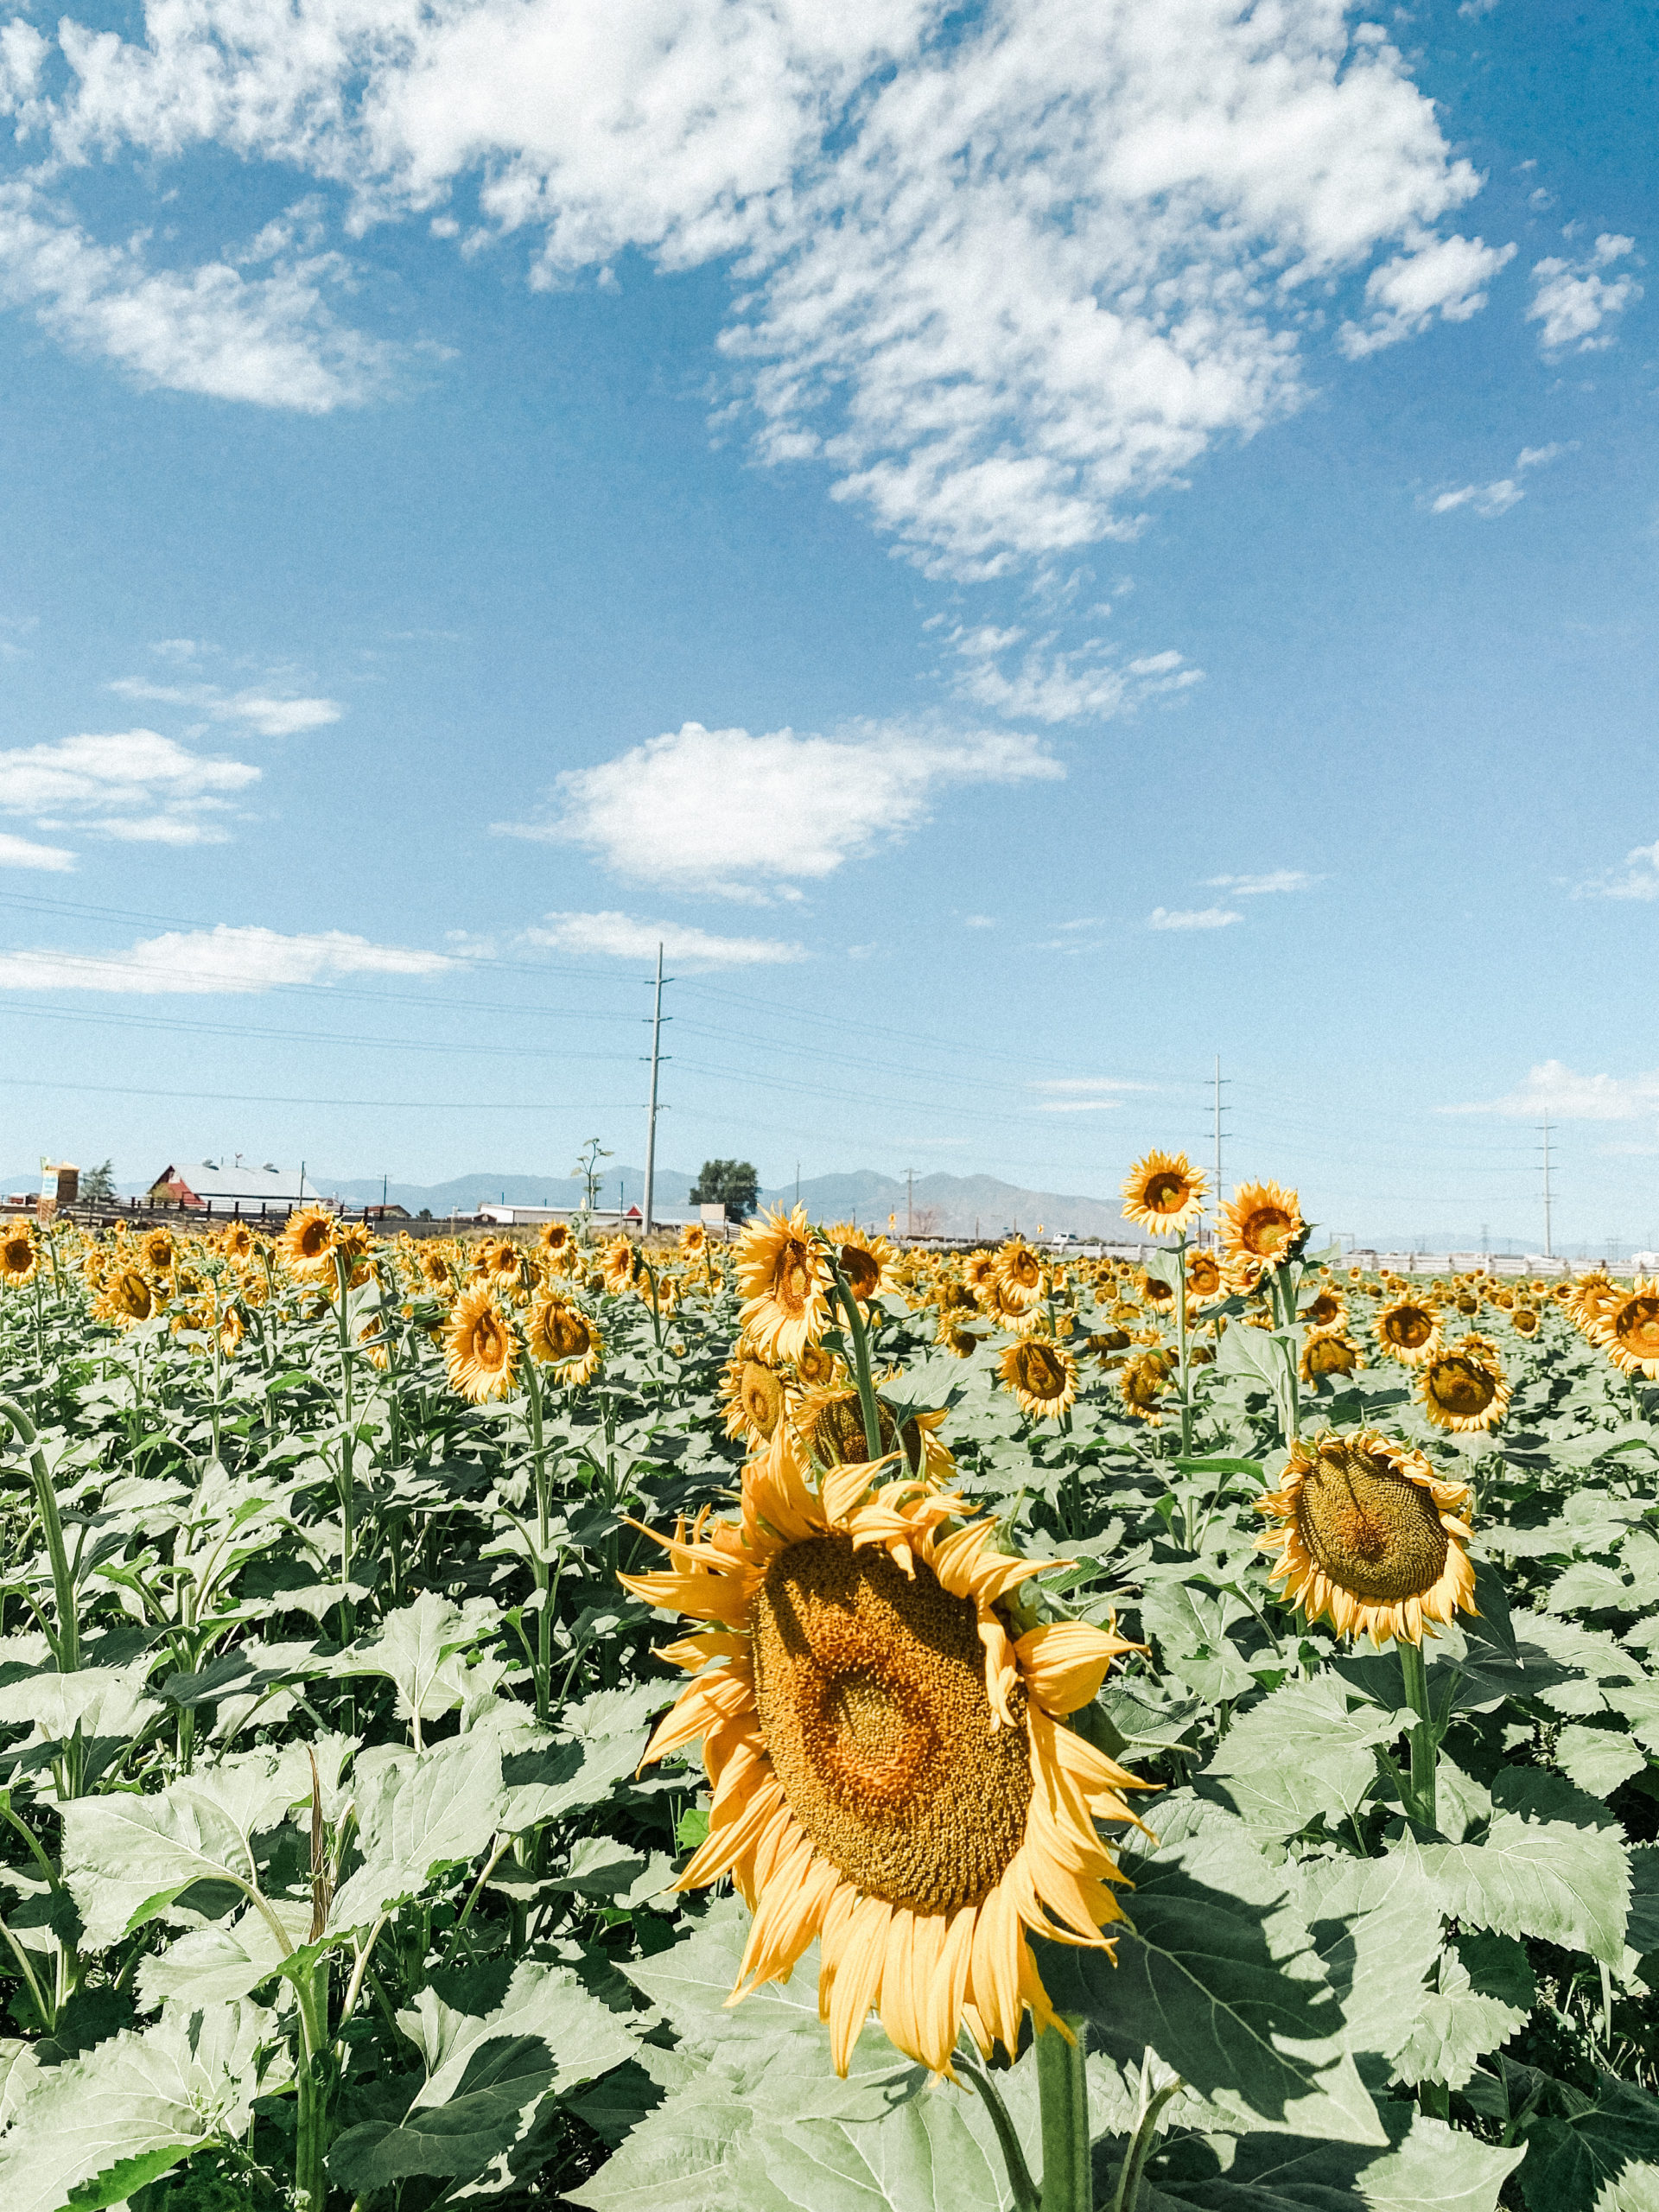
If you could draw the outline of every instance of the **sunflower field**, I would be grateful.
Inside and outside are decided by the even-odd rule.
[[[0,2196],[5,2212],[396,2212],[578,2206],[607,2212],[1659,2212],[1659,1282],[1363,1275],[1311,1236],[1294,1191],[1259,1182],[1215,1202],[1182,1155],[1149,1154],[1123,1185],[1137,1257],[902,1249],[866,1231],[773,1215],[721,1248],[696,1227],[647,1247],[570,1230],[388,1243],[311,1208],[268,1242],[242,1226],[89,1231],[16,1220],[0,1227]]]

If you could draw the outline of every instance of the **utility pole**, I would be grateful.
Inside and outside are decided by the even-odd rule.
[[[1223,1120],[1224,1111],[1223,1091],[1224,1079],[1221,1073],[1221,1059],[1217,1053],[1215,1062],[1213,1119],[1214,1201],[1217,1209],[1221,1204],[1223,1184]],[[1213,1233],[1217,1243],[1219,1234],[1217,1230]]]
[[[658,1109],[658,1081],[662,1007],[664,945],[659,940],[656,969],[647,1138],[642,1217],[642,1239],[652,1234],[654,1180],[654,1154],[657,1117]]]
[[[913,1239],[913,1169],[906,1168],[906,1241]]]
[[[1543,1202],[1544,1223],[1544,1257],[1553,1259],[1552,1225],[1552,1199],[1550,1125],[1547,1113],[1541,1124],[1542,1143]]]

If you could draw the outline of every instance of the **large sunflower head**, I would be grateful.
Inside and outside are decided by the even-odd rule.
[[[1208,1191],[1205,1175],[1192,1166],[1185,1155],[1152,1151],[1134,1164],[1122,1185],[1123,1218],[1157,1235],[1176,1234],[1199,1219]]]
[[[1611,1281],[1604,1267],[1597,1267],[1580,1277],[1571,1291],[1568,1309],[1575,1325],[1585,1334],[1593,1334],[1600,1322],[1619,1305],[1623,1294]]]
[[[1041,1567],[997,1550],[992,1524],[946,1491],[880,1462],[836,1468],[815,1485],[782,1429],[744,1473],[741,1518],[699,1524],[670,1541],[668,1571],[622,1578],[646,1604],[690,1615],[702,1626],[664,1655],[696,1675],[646,1747],[647,1761],[699,1740],[713,1793],[708,1836],[678,1879],[684,1891],[729,1876],[754,1915],[733,2000],[788,1974],[815,1938],[821,1941],[820,1999],[841,2075],[873,2006],[893,2044],[936,2072],[945,2073],[964,2024],[984,2052],[1017,2050],[1024,2009],[1045,2029],[1055,2019],[1027,1939],[1029,1932],[1110,1953],[1117,1867],[1095,1822],[1135,1819],[1121,1792],[1141,1785],[1063,1722],[1094,1697],[1121,1640],[1070,1621],[1026,1628],[1008,1601]]]
[[[1345,1436],[1334,1432],[1293,1442],[1279,1489],[1255,1500],[1256,1508],[1274,1524],[1256,1540],[1258,1549],[1278,1554],[1268,1580],[1282,1584],[1283,1602],[1305,1608],[1310,1619],[1327,1618],[1340,1635],[1369,1634],[1378,1646],[1388,1637],[1416,1643],[1460,1608],[1473,1613],[1474,1575],[1465,1546],[1470,1538],[1468,1485],[1438,1478],[1424,1453],[1367,1428]]]
[[[830,1387],[843,1371],[841,1363],[829,1348],[822,1344],[811,1344],[804,1347],[798,1355],[795,1363],[796,1374],[802,1387],[810,1389],[822,1389]]]
[[[1300,1370],[1302,1381],[1313,1386],[1332,1377],[1344,1376],[1355,1371],[1359,1361],[1357,1349],[1338,1328],[1328,1332],[1315,1332],[1308,1336],[1300,1355]]]
[[[290,1273],[302,1281],[315,1281],[332,1270],[332,1255],[337,1228],[335,1217],[326,1207],[315,1205],[291,1212],[278,1241],[277,1249]]]
[[[1391,1300],[1378,1310],[1373,1322],[1374,1333],[1386,1354],[1403,1364],[1414,1367],[1433,1359],[1441,1347],[1441,1332],[1439,1312],[1427,1299],[1408,1294]]]
[[[1471,1332],[1442,1350],[1418,1370],[1417,1394],[1425,1417],[1435,1427],[1451,1433],[1479,1433],[1497,1427],[1506,1414],[1511,1393],[1496,1344],[1488,1338]]]
[[[725,1433],[730,1437],[751,1437],[764,1441],[771,1439],[784,1412],[785,1401],[784,1379],[747,1345],[741,1341],[728,1361],[721,1393],[726,1413]]]
[[[1253,1260],[1267,1267],[1274,1267],[1296,1256],[1306,1235],[1297,1193],[1270,1181],[1243,1184],[1218,1211],[1224,1248],[1235,1260]]]
[[[979,1250],[969,1255],[963,1263],[963,1281],[966,1288],[977,1299],[983,1299],[996,1272],[996,1255],[988,1251]]]
[[[497,1305],[495,1294],[487,1284],[480,1284],[463,1292],[457,1300],[446,1331],[446,1367],[452,1389],[475,1404],[507,1395],[512,1388],[518,1348],[510,1324]]]
[[[571,1233],[569,1223],[562,1221],[550,1221],[543,1224],[538,1231],[536,1242],[537,1249],[544,1255],[563,1252],[571,1242]]]
[[[599,1370],[604,1354],[601,1338],[591,1321],[571,1302],[550,1291],[543,1291],[533,1300],[527,1319],[527,1341],[535,1359],[555,1367],[558,1381],[575,1387],[587,1383]]]
[[[0,1281],[11,1287],[22,1287],[34,1277],[39,1261],[39,1249],[32,1226],[23,1219],[7,1222],[0,1231]]]
[[[92,1309],[97,1318],[112,1322],[122,1329],[149,1319],[158,1311],[159,1302],[148,1278],[137,1268],[124,1267],[111,1274]]]
[[[766,1358],[796,1358],[805,1345],[821,1338],[829,1317],[827,1300],[831,1278],[822,1247],[810,1229],[804,1209],[798,1206],[787,1217],[780,1210],[762,1215],[745,1229],[734,1253],[743,1329]]]
[[[1049,1338],[1031,1334],[1007,1346],[998,1362],[999,1376],[1029,1419],[1058,1419],[1076,1401],[1078,1380],[1077,1363],[1070,1352]]]
[[[1603,1316],[1594,1333],[1612,1363],[1626,1375],[1659,1377],[1659,1277],[1644,1277],[1635,1280],[1630,1293]]]

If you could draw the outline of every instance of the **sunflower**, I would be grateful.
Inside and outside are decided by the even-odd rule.
[[[795,1418],[796,1435],[813,1461],[824,1468],[863,1463],[868,1455],[861,1403],[856,1389],[811,1392],[803,1400]],[[908,1469],[937,1478],[955,1473],[954,1462],[932,1434],[944,1419],[943,1412],[912,1414],[899,1429],[892,1404],[878,1395],[875,1400],[879,1438],[883,1454],[895,1454],[901,1448]]]
[[[107,1282],[93,1309],[96,1317],[124,1328],[149,1319],[157,1310],[157,1301],[148,1278],[136,1268],[128,1267],[118,1271]]]
[[[798,1206],[787,1217],[780,1211],[766,1213],[745,1230],[736,1249],[735,1261],[743,1326],[760,1352],[768,1358],[798,1358],[804,1347],[820,1339],[828,1319],[827,1296],[830,1278],[822,1249],[811,1233],[804,1209]]]
[[[702,1255],[708,1243],[708,1236],[706,1225],[701,1220],[683,1224],[679,1230],[678,1240],[680,1253],[687,1259],[697,1258]]]
[[[226,1225],[219,1236],[220,1249],[226,1257],[239,1264],[251,1258],[254,1249],[253,1233],[245,1224],[238,1221]]]
[[[1495,1345],[1491,1338],[1470,1332],[1421,1369],[1416,1390],[1427,1419],[1435,1427],[1450,1432],[1472,1433],[1491,1430],[1503,1419],[1512,1394]]]
[[[1001,1294],[1001,1305],[1007,1311],[1025,1311],[1039,1300],[1043,1290],[1043,1269],[1041,1261],[1030,1246],[1016,1236],[1005,1243],[995,1256],[992,1280]]]
[[[804,1346],[795,1361],[796,1373],[802,1385],[810,1389],[823,1389],[831,1384],[841,1371],[841,1363],[831,1351],[821,1344],[811,1344]]]
[[[620,1296],[636,1282],[642,1271],[639,1249],[628,1236],[620,1235],[607,1243],[602,1255],[601,1269],[605,1292],[613,1296]]]
[[[1174,1362],[1166,1352],[1147,1350],[1117,1370],[1118,1390],[1125,1409],[1132,1416],[1154,1427],[1161,1425],[1162,1416],[1160,1402],[1174,1373]]]
[[[533,1302],[528,1317],[527,1335],[531,1352],[538,1361],[555,1366],[559,1382],[578,1387],[589,1382],[598,1371],[603,1358],[603,1339],[588,1318],[567,1300],[544,1290]]]
[[[1659,1377],[1659,1276],[1636,1279],[1630,1293],[1600,1323],[1595,1336],[1613,1364],[1628,1376],[1640,1374],[1650,1379]]]
[[[1373,1332],[1386,1354],[1403,1364],[1416,1367],[1432,1360],[1441,1349],[1440,1316],[1427,1300],[1407,1295],[1395,1300],[1377,1311],[1373,1322]]]
[[[171,1271],[176,1253],[172,1233],[163,1227],[156,1227],[143,1232],[137,1240],[137,1263],[153,1274]]]
[[[221,1355],[227,1358],[234,1356],[242,1343],[245,1333],[245,1325],[239,1310],[233,1305],[224,1309],[219,1318],[218,1337]]]
[[[1320,1290],[1314,1298],[1300,1309],[1299,1318],[1303,1324],[1313,1329],[1325,1331],[1340,1327],[1346,1320],[1346,1304],[1336,1291],[1328,1287]]]
[[[1206,1250],[1192,1252],[1187,1255],[1185,1265],[1187,1289],[1192,1297],[1205,1301],[1217,1298],[1225,1291],[1225,1285],[1222,1268],[1213,1253]]]
[[[359,1326],[357,1337],[358,1350],[378,1371],[389,1371],[391,1340],[385,1313],[372,1313]]]
[[[969,1329],[961,1326],[948,1312],[941,1315],[933,1341],[950,1356],[961,1359],[971,1357],[980,1346],[982,1339]]]
[[[1139,1278],[1140,1293],[1148,1305],[1157,1313],[1173,1313],[1174,1309],[1175,1291],[1173,1286],[1158,1276],[1143,1270]]]
[[[1046,1325],[1046,1319],[1039,1306],[1026,1300],[1019,1288],[995,1277],[988,1285],[983,1301],[983,1311],[999,1327],[1018,1336]]]
[[[1592,1335],[1598,1326],[1621,1302],[1622,1294],[1611,1282],[1604,1268],[1597,1268],[1580,1278],[1570,1294],[1569,1311],[1576,1326],[1586,1335]]]
[[[1322,1379],[1353,1373],[1358,1363],[1358,1351],[1338,1329],[1312,1333],[1305,1343],[1300,1362],[1300,1380],[1312,1386]]]
[[[963,1280],[964,1287],[976,1298],[983,1297],[995,1274],[996,1268],[996,1255],[981,1249],[969,1255],[963,1264]]]
[[[1367,1428],[1344,1437],[1331,1430],[1314,1439],[1293,1440],[1279,1490],[1257,1498],[1255,1507],[1276,1524],[1256,1539],[1257,1549],[1279,1554],[1268,1580],[1283,1583],[1282,1602],[1305,1608],[1310,1620],[1328,1618],[1339,1635],[1369,1634],[1377,1646],[1388,1637],[1415,1644],[1459,1609],[1473,1613],[1474,1574],[1465,1546],[1471,1533],[1465,1517],[1472,1497],[1467,1484],[1439,1479],[1423,1452]]]
[[[1269,1181],[1242,1185],[1218,1211],[1224,1244],[1230,1257],[1238,1261],[1253,1260],[1270,1268],[1294,1257],[1306,1233],[1297,1194]]]
[[[0,1234],[0,1281],[11,1287],[22,1287],[34,1277],[39,1262],[39,1251],[33,1229],[26,1221],[16,1220],[7,1223]]]
[[[1134,1164],[1122,1185],[1123,1218],[1158,1235],[1175,1234],[1185,1230],[1200,1217],[1207,1193],[1205,1177],[1192,1166],[1185,1154],[1172,1154],[1153,1150]]]
[[[785,1388],[781,1376],[747,1347],[740,1343],[728,1360],[721,1388],[721,1397],[726,1408],[725,1434],[731,1437],[754,1436],[764,1441],[771,1438],[785,1409]]]
[[[418,1255],[417,1265],[421,1281],[429,1287],[448,1294],[454,1289],[449,1254],[445,1247],[423,1247]]]
[[[641,1600],[708,1624],[664,1655],[696,1675],[646,1746],[647,1763],[700,1739],[713,1795],[708,1837],[678,1878],[684,1891],[729,1877],[755,1916],[731,2001],[787,1974],[815,1939],[821,1940],[820,2003],[842,2076],[873,2006],[894,2046],[937,2073],[946,2073],[964,2024],[983,2052],[1017,2050],[1026,2007],[1040,2031],[1058,2024],[1027,1941],[1027,1931],[1112,1955],[1117,1866],[1094,1824],[1135,1819],[1121,1793],[1142,1785],[1062,1722],[1093,1699],[1122,1640],[1079,1623],[1050,1623],[1014,1636],[1006,1602],[1041,1566],[995,1550],[993,1523],[926,1480],[888,1479],[888,1462],[842,1468],[815,1489],[782,1432],[743,1475],[741,1520],[708,1521],[668,1541],[669,1570],[621,1579]]]
[[[832,1227],[827,1234],[835,1250],[838,1267],[855,1298],[864,1306],[880,1294],[896,1293],[899,1287],[895,1272],[900,1255],[886,1237],[860,1230],[853,1224],[842,1224]]]
[[[337,1225],[334,1215],[322,1205],[312,1205],[290,1213],[278,1242],[278,1252],[290,1272],[302,1281],[317,1281],[332,1270],[332,1255]]]
[[[1077,1363],[1070,1352],[1050,1338],[1032,1335],[1007,1346],[998,1361],[999,1376],[1029,1419],[1058,1419],[1076,1401],[1078,1379]]]
[[[1536,1334],[1540,1325],[1540,1313],[1532,1306],[1517,1306],[1511,1317],[1511,1325],[1522,1337],[1530,1337]]]
[[[543,1254],[555,1254],[563,1252],[569,1243],[571,1233],[569,1224],[562,1221],[551,1221],[542,1224],[536,1241],[537,1249]]]
[[[457,1300],[447,1329],[446,1367],[452,1389],[475,1404],[507,1394],[512,1388],[518,1350],[511,1325],[497,1305],[493,1292],[484,1284],[463,1292]]]

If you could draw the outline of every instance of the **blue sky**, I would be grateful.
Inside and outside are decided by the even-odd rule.
[[[667,938],[674,1021],[659,1159],[747,1154],[769,1181],[837,1168],[945,1169],[1103,1193],[1147,1142],[1208,1144],[1210,1071],[1228,1077],[1228,1169],[1294,1181],[1321,1220],[1375,1236],[1541,1233],[1537,1122],[1557,1125],[1557,1239],[1659,1243],[1659,1051],[1651,1008],[1659,869],[1652,639],[1656,534],[1652,11],[1474,2],[1371,15],[1322,0],[938,8],[529,0],[194,3],[188,10],[0,13],[0,1102],[3,1163],[113,1154],[124,1179],[219,1148],[422,1181],[485,1167],[563,1170],[588,1135],[640,1157],[650,953]]]

